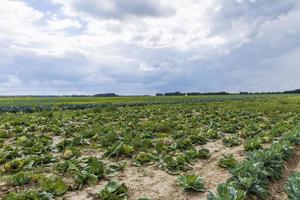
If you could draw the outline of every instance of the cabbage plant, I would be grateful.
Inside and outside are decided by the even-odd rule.
[[[184,188],[185,191],[194,190],[192,191],[203,192],[205,191],[204,185],[203,178],[199,176],[192,174],[188,174],[190,175],[183,175],[178,177],[178,181],[180,185]]]
[[[127,197],[128,187],[123,183],[121,184],[116,181],[111,181],[107,183],[107,184],[102,190],[97,193],[97,197],[102,200],[123,200],[127,199]]]
[[[286,187],[286,191],[288,195],[289,200],[299,200],[300,198],[300,173],[298,172],[294,173],[293,173],[288,177],[288,181]]]

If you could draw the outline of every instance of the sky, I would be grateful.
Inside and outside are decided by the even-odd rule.
[[[252,92],[292,90],[300,87],[300,0],[154,0],[1,0],[0,5],[0,95],[39,95],[90,94],[113,92],[119,94],[154,94],[158,92],[204,92],[227,91],[231,92],[248,91]]]

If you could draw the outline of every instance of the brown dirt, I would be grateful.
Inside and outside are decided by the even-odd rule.
[[[53,136],[52,139],[53,139],[52,146],[54,147],[58,144],[64,140],[61,136]]]
[[[237,160],[241,161],[243,158],[243,146],[240,146],[228,148],[224,147],[221,140],[209,142],[205,145],[201,146],[201,148],[208,148],[213,156],[207,160],[200,160],[194,165],[191,171],[198,175],[203,177],[205,185],[206,191],[205,193],[190,193],[184,192],[177,182],[177,176],[170,175],[157,167],[158,166],[149,166],[143,167],[129,166],[125,171],[115,178],[129,187],[129,200],[136,200],[141,197],[146,197],[152,200],[195,200],[206,199],[208,191],[214,191],[218,184],[226,181],[229,177],[228,170],[218,167],[218,162],[222,155],[223,154],[228,154],[232,153]],[[81,191],[69,192],[64,196],[64,199],[69,200],[74,200],[93,199],[90,194],[94,194],[103,188],[107,181],[102,181],[96,186],[85,188]]]
[[[244,158],[244,150],[243,146],[237,146],[228,148],[223,145],[221,140],[219,140],[212,142],[208,143],[205,145],[203,145],[203,147],[209,149],[212,155],[212,157],[208,160],[204,160],[197,163],[194,167],[192,171],[201,176],[204,178],[204,182],[206,187],[206,192],[202,194],[197,196],[197,199],[201,198],[202,199],[206,199],[209,190],[210,191],[215,192],[216,188],[217,188],[218,184],[225,182],[230,177],[229,173],[227,169],[224,169],[218,166],[218,162],[219,160],[222,156],[224,154],[228,155],[229,154],[233,154],[233,155],[239,162],[243,160]],[[189,198],[192,200],[195,198]]]
[[[3,181],[0,181],[0,199],[9,189],[9,187],[7,183]]]

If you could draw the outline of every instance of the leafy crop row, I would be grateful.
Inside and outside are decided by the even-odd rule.
[[[292,173],[288,178],[288,181],[286,187],[286,191],[288,195],[289,199],[290,200],[296,200],[300,199],[300,173],[298,172],[294,172],[296,173]]]
[[[197,163],[202,161],[209,162],[215,158],[207,143],[217,143],[227,148],[239,145],[249,152],[248,158],[258,156],[264,146],[282,137],[285,132],[293,128],[300,118],[298,114],[300,110],[297,106],[297,99],[270,99],[266,101],[254,100],[195,103],[191,101],[187,103],[170,104],[165,102],[154,105],[122,107],[112,106],[82,110],[56,110],[31,113],[0,113],[0,171],[1,181],[10,189],[11,194],[0,193],[0,197],[20,195],[21,199],[28,196],[44,199],[44,196],[55,198],[66,193],[55,192],[57,185],[67,185],[67,191],[78,191],[107,180],[116,179],[125,173],[128,167],[138,166],[140,168],[151,165],[170,174],[186,176],[182,180],[184,187],[196,188],[204,188],[199,177],[186,177]],[[240,164],[236,162],[233,156],[227,155],[220,159],[216,165],[235,170]],[[249,153],[256,149],[256,155]],[[41,177],[55,177],[49,180]],[[248,167],[254,166],[249,160]],[[25,191],[16,193],[20,188]],[[66,187],[60,186],[63,192]],[[282,162],[275,165],[281,166]],[[122,198],[127,196],[122,194]]]
[[[268,186],[270,182],[276,181],[280,179],[283,175],[285,163],[291,156],[293,152],[294,146],[300,144],[300,134],[299,128],[287,134],[281,139],[277,142],[273,144],[268,148],[263,150],[256,150],[249,153],[246,160],[242,163],[238,164],[235,168],[230,171],[232,177],[226,181],[228,182],[219,185],[218,189],[216,194],[210,193],[207,199],[210,200],[241,200],[251,196],[256,196],[260,199],[266,199],[268,196]]]

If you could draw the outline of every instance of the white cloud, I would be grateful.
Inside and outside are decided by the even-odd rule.
[[[37,11],[29,7],[24,3],[19,1],[11,1],[3,0],[0,5],[0,41],[9,40],[11,45],[11,43],[17,43],[25,45],[29,43],[37,32],[34,29],[37,22],[44,16],[43,13]]]
[[[69,19],[62,19],[64,20],[59,19],[56,19],[52,20],[48,20],[47,23],[47,27],[51,30],[62,30],[70,28],[73,28],[78,29],[82,27],[82,25],[77,21]]]
[[[83,90],[93,92],[100,88],[119,91],[129,86],[138,85],[135,94],[141,91],[190,90],[216,90],[250,88],[252,80],[246,81],[239,80],[239,76],[252,72],[258,77],[264,77],[263,72],[250,64],[271,66],[266,60],[285,55],[281,49],[285,48],[289,52],[293,52],[297,46],[300,36],[298,29],[299,25],[299,2],[295,0],[280,1],[276,0],[272,1],[196,0],[156,0],[152,1],[128,0],[120,2],[115,0],[106,0],[100,1],[90,0],[86,1],[78,0],[48,0],[60,8],[61,10],[44,12],[34,9],[31,4],[18,0],[2,0],[0,7],[0,73],[4,79],[11,86],[0,91],[16,90],[20,84],[37,89],[36,84],[42,84],[46,90],[53,91],[57,88],[61,91]],[[291,58],[286,55],[284,59],[271,62],[273,66],[282,66],[285,62],[287,69],[292,63],[287,60],[297,61],[296,57]],[[270,67],[276,80],[281,80],[277,75],[276,67]],[[269,82],[270,88],[278,86],[275,80]],[[286,87],[293,85],[290,80]],[[254,87],[263,89],[264,85]],[[124,89],[132,92],[134,89]],[[289,67],[295,71],[296,67]],[[19,74],[12,73],[19,70]]]

